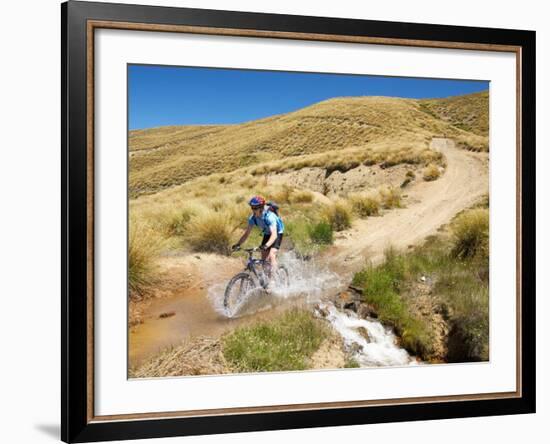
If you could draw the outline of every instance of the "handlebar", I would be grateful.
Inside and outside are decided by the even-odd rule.
[[[241,250],[251,254],[257,251],[261,251],[259,247],[249,248],[241,248],[240,246],[233,248],[233,252],[241,251]]]

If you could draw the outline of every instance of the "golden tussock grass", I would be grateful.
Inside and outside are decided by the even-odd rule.
[[[395,208],[399,208],[402,206],[402,202],[401,189],[394,187],[382,187],[379,191],[380,201],[382,208],[388,209]]]
[[[190,220],[186,238],[191,248],[196,251],[217,253],[227,255],[231,252],[232,237],[234,230],[234,224],[231,215],[228,211],[218,212],[209,209],[195,216]]]
[[[454,245],[452,251],[453,255],[462,259],[480,256],[488,259],[489,253],[489,210],[486,208],[476,208],[465,212],[459,215],[452,224],[453,240]]]
[[[425,164],[438,161],[439,154],[427,149],[432,138],[444,134],[455,139],[458,145],[467,149],[482,151],[487,150],[487,136],[482,132],[476,133],[453,124],[432,110],[434,104],[418,100],[381,97],[348,97],[327,100],[294,112],[236,125],[164,127],[130,132],[130,195],[134,197],[154,192],[188,182],[199,177],[217,175],[215,180],[222,184],[232,177],[223,175],[239,170],[258,175],[313,166],[341,169],[348,169],[363,163],[369,164],[378,163],[388,166],[404,163]],[[196,189],[196,197],[206,194],[206,190]],[[474,99],[465,97],[464,108]]]
[[[431,99],[419,101],[421,108],[430,114],[449,123],[454,126],[481,136],[488,136],[489,132],[489,91],[483,91],[483,92],[440,99]]]
[[[440,177],[440,171],[438,166],[432,163],[430,164],[424,168],[423,173],[423,179],[426,181],[431,181],[435,180]]]
[[[328,221],[334,231],[342,231],[351,227],[353,217],[351,208],[347,201],[340,199],[332,204],[324,207],[322,211],[322,215],[324,219]]]
[[[380,198],[372,193],[354,193],[347,198],[351,205],[353,211],[358,217],[363,218],[378,215],[380,208]]]
[[[128,243],[128,278],[130,297],[138,296],[141,297],[145,295],[155,281],[155,260],[162,248],[162,240],[154,229],[145,223],[134,218],[130,220]]]

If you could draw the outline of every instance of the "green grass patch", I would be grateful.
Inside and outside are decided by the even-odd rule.
[[[328,328],[308,311],[301,309],[291,309],[276,319],[260,322],[254,325],[238,328],[223,338],[223,353],[227,361],[239,371],[244,372],[279,371],[303,370],[309,367],[309,359],[319,347],[324,339],[328,338],[330,333]]]
[[[324,221],[321,221],[309,227],[309,235],[312,242],[319,245],[327,245],[332,244],[333,240],[333,231],[332,227],[329,223]]]
[[[445,359],[449,362],[487,361],[489,356],[489,263],[485,248],[476,248],[476,253],[460,256],[456,254],[457,226],[463,226],[463,217],[472,218],[471,212],[480,210],[469,210],[456,218],[451,227],[451,234],[434,236],[427,239],[424,245],[402,255],[390,250],[383,263],[377,266],[368,265],[354,276],[353,284],[363,288],[363,299],[375,307],[382,322],[393,326],[401,339],[401,345],[411,352],[425,359],[430,359],[435,348],[433,318],[433,313],[422,313],[413,303],[418,294],[420,277],[427,277],[431,287],[430,294],[422,296],[432,298],[432,306],[442,313],[450,329],[447,342],[448,353]],[[476,222],[476,231],[483,233],[475,238],[488,239],[488,224],[481,230]]]
[[[378,266],[369,265],[363,270],[355,274],[352,284],[364,288],[363,296],[366,301],[375,307],[381,321],[394,327],[397,333],[401,338],[401,345],[412,353],[425,357],[429,355],[432,350],[430,328],[428,323],[410,313],[406,299],[399,294],[404,288],[406,277],[406,259],[392,250],[387,250],[384,263]]]

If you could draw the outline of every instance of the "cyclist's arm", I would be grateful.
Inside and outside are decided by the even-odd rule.
[[[239,241],[238,240],[238,245],[242,245],[247,239],[248,238],[253,227],[252,225],[248,225]]]
[[[272,224],[270,227],[270,237],[268,241],[265,245],[268,248],[270,248],[276,240],[277,238],[277,228],[276,224]]]

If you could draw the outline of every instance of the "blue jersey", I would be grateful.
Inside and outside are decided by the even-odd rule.
[[[266,209],[260,217],[258,217],[251,215],[248,220],[248,225],[251,226],[257,225],[261,229],[264,235],[271,235],[271,227],[275,226],[277,234],[282,234],[284,231],[284,225],[282,219],[273,212]]]

